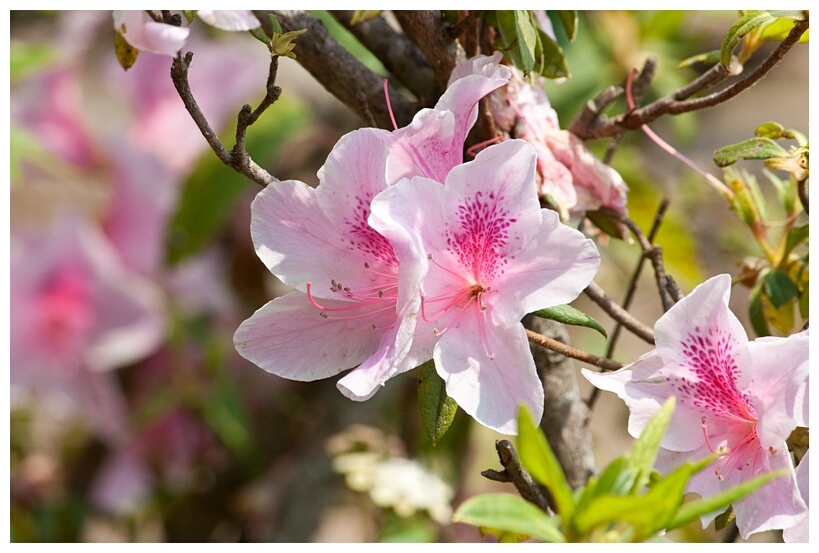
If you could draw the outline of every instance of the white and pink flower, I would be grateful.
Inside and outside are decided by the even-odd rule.
[[[688,491],[708,497],[763,473],[786,468],[792,475],[775,479],[733,505],[740,534],[744,538],[761,531],[794,527],[803,517],[807,508],[799,492],[785,441],[796,426],[807,426],[804,404],[805,384],[808,373],[808,330],[782,339],[767,337],[749,341],[742,325],[728,307],[731,283],[730,275],[719,275],[703,283],[660,318],[655,325],[656,348],[625,368],[610,374],[600,374],[583,369],[584,376],[599,388],[616,393],[630,408],[629,433],[638,437],[649,419],[669,396],[677,397],[677,407],[663,440],[657,462],[658,471],[665,472],[687,461],[700,460],[715,452],[726,452],[690,481]],[[701,518],[706,526],[718,513]]]

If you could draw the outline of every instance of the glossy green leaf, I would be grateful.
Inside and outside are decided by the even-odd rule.
[[[648,484],[660,444],[675,409],[675,397],[671,396],[665,402],[659,411],[651,417],[641,435],[635,442],[630,452],[625,455],[625,467],[634,471],[637,475],[633,485],[632,491],[637,492]]]
[[[774,41],[779,42],[785,39],[790,32],[794,25],[796,20],[804,20],[804,14],[801,10],[791,12],[771,12],[777,14],[778,18],[763,27],[760,32],[759,39],[765,41]],[[809,41],[808,30],[800,37],[799,43],[806,43]]]
[[[543,318],[550,319],[565,324],[577,326],[583,326],[595,330],[607,338],[607,333],[600,323],[588,315],[577,309],[569,305],[560,305],[547,308],[534,312],[533,315]]]
[[[445,384],[435,369],[434,362],[430,360],[420,366],[420,371],[418,385],[418,396],[421,421],[423,429],[434,445],[443,437],[454,419],[458,407],[456,402],[446,394]]]
[[[756,285],[751,290],[749,298],[749,315],[750,321],[755,332],[758,337],[769,336],[770,332],[767,321],[764,314],[762,300],[761,296],[763,283],[762,280],[758,280]]]
[[[525,534],[549,543],[560,543],[566,541],[563,535],[558,528],[559,522],[557,518],[550,517],[534,505],[517,496],[508,494],[486,494],[470,498],[461,505],[453,515],[453,521],[520,534]]]
[[[514,16],[515,34],[523,66],[522,67],[524,74],[528,74],[534,69],[535,63],[535,49],[537,45],[537,36],[532,18],[528,11],[518,10],[514,10]]]
[[[183,10],[183,13],[185,17],[188,24],[190,24],[194,19],[198,10]]]
[[[785,468],[781,470],[768,473],[762,475],[707,498],[695,500],[684,504],[678,509],[673,519],[666,527],[670,530],[682,526],[712,512],[722,509],[756,490],[771,480],[789,474]]]
[[[714,162],[720,167],[725,167],[731,165],[740,159],[752,160],[751,159],[763,160],[771,158],[788,157],[790,156],[789,152],[784,149],[775,142],[769,138],[761,138],[757,137],[746,140],[739,143],[723,147],[717,150],[714,155]]]
[[[236,201],[248,188],[261,189],[245,177],[226,166],[208,150],[183,187],[177,210],[172,219],[168,233],[168,247],[166,258],[171,265],[186,257],[199,251],[208,244],[229,218]],[[251,155],[263,167],[266,160],[272,159],[279,147],[308,123],[310,114],[305,105],[288,98],[280,98],[248,131],[247,148]],[[233,132],[224,134],[231,137]]]
[[[578,22],[578,14],[577,10],[554,10],[554,12],[564,29],[569,42],[573,42],[576,37]]]
[[[768,11],[751,11],[742,15],[732,26],[729,30],[721,46],[720,62],[724,68],[728,69],[730,65],[734,49],[740,40],[747,34],[764,23],[775,19]]]
[[[594,476],[590,477],[585,487],[581,490],[576,502],[575,508],[575,512],[582,511],[593,500],[598,497],[607,495],[618,496],[629,494],[633,487],[637,474],[634,470],[625,468],[625,456],[620,456],[610,463],[602,472],[598,477]]]
[[[798,295],[798,288],[792,280],[789,275],[780,269],[774,269],[765,275],[763,279],[765,294],[770,300],[773,307],[779,308]]]
[[[809,224],[807,223],[803,225],[791,228],[787,235],[785,249],[783,256],[783,258],[787,258],[791,251],[800,244],[809,238]]]
[[[754,133],[757,137],[773,139],[774,140],[785,138],[792,138],[789,136],[785,136],[786,131],[782,125],[776,122],[766,122],[756,128]]]
[[[540,68],[539,73],[544,77],[552,79],[569,77],[570,74],[567,60],[561,47],[550,37],[543,31],[538,29],[538,41],[540,48]]]
[[[544,436],[532,419],[526,407],[522,405],[519,410],[517,449],[521,462],[534,479],[546,486],[551,493],[555,501],[558,513],[565,520],[570,520],[574,509],[573,492],[567,481],[561,466],[550,447]]]

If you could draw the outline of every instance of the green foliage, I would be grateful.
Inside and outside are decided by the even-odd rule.
[[[54,60],[56,54],[55,50],[51,45],[43,43],[25,42],[18,40],[11,40],[9,44],[9,56],[10,82],[12,83],[46,66]]]
[[[272,56],[284,56],[292,59],[296,59],[296,55],[293,51],[295,44],[294,40],[306,32],[306,28],[287,32],[283,31],[274,14],[269,14],[269,19],[271,30],[270,37],[266,34],[261,26],[250,30],[250,34],[259,41],[267,45]]]
[[[558,519],[550,517],[534,505],[517,496],[506,494],[486,494],[471,498],[463,503],[453,516],[453,521],[465,523],[480,527],[484,533],[491,533],[502,536],[506,533],[522,534],[549,543],[558,543],[566,541],[563,535],[558,528]]]
[[[725,167],[733,164],[739,159],[765,159],[788,156],[788,152],[785,150],[774,141],[769,138],[752,138],[736,144],[723,147],[717,150],[714,155],[714,162],[720,167]]]
[[[579,310],[569,305],[560,305],[537,311],[531,314],[539,317],[553,320],[565,324],[588,327],[595,330],[607,338],[607,333],[600,323],[593,318]]]
[[[764,42],[774,40],[782,40],[794,25],[794,21],[800,21],[806,19],[806,13],[802,11],[748,11],[744,13],[736,20],[727,33],[720,50],[720,62],[727,70],[731,65],[734,49],[742,38],[746,38],[739,61],[741,64]]]
[[[184,258],[201,250],[225,224],[236,201],[251,184],[246,177],[225,166],[214,155],[206,155],[184,185],[178,206],[169,227],[167,257],[169,264],[175,264]],[[248,134],[247,147],[256,160],[270,159],[282,144],[308,123],[310,115],[306,107],[300,103],[281,97],[266,116],[259,119]]]
[[[568,64],[560,46],[538,26],[532,12],[523,10],[498,10],[485,12],[485,22],[498,30],[497,46],[504,54],[505,58],[525,75],[536,74],[551,79],[569,76]],[[571,15],[563,15],[567,19],[563,27],[574,37],[576,30],[576,12],[573,19]]]
[[[381,61],[367,48],[349,31],[342,25],[326,10],[308,10],[311,14],[320,19],[332,36],[364,65],[371,71],[381,76],[387,76],[388,72]]]
[[[445,384],[435,370],[434,361],[430,360],[420,366],[420,371],[418,385],[418,398],[422,427],[434,446],[440,440],[449,428],[455,416],[458,407],[456,402],[446,394]]]
[[[651,419],[631,450],[610,463],[597,478],[591,477],[585,486],[573,494],[567,483],[563,472],[543,435],[535,426],[524,406],[520,408],[518,450],[523,465],[533,478],[548,488],[557,507],[557,516],[551,517],[518,497],[506,495],[487,495],[474,497],[463,504],[454,515],[453,520],[479,526],[483,531],[502,536],[524,534],[547,542],[624,541],[634,542],[653,541],[660,532],[676,529],[700,517],[726,507],[773,479],[785,475],[785,470],[765,474],[708,498],[683,502],[690,477],[702,470],[716,458],[716,454],[696,462],[683,464],[665,476],[656,475],[652,468],[675,407],[675,401],[672,396]]]

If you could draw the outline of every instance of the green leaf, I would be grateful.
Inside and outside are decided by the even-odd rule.
[[[790,32],[794,25],[796,20],[804,20],[804,14],[801,10],[791,12],[772,12],[777,14],[778,18],[763,27],[758,38],[763,41],[773,41],[780,42],[784,40]],[[808,42],[808,29],[800,38],[799,42],[804,43]]]
[[[188,24],[191,24],[195,17],[196,13],[199,10],[183,10],[183,13],[185,17]]]
[[[607,337],[607,333],[600,323],[588,315],[577,309],[569,305],[559,305],[539,310],[533,313],[533,315],[543,318],[554,320],[561,323],[578,326],[582,326],[596,330],[605,337]]]
[[[166,258],[169,264],[176,264],[182,259],[199,251],[206,246],[227,221],[236,202],[250,186],[256,186],[244,176],[222,164],[209,150],[183,186],[178,206],[169,226]],[[248,131],[247,147],[253,158],[261,165],[271,159],[281,145],[307,124],[310,114],[305,105],[291,99],[280,98],[265,116],[261,117]]]
[[[786,259],[792,250],[800,244],[809,238],[809,223],[791,228],[787,236],[786,241],[785,250],[783,254],[783,259]]]
[[[785,138],[792,138],[792,136],[786,136],[784,127],[780,124],[775,122],[766,122],[755,129],[754,135],[762,138],[767,138],[775,140]]]
[[[696,500],[683,504],[678,510],[672,521],[667,526],[668,531],[680,527],[712,512],[722,509],[756,490],[771,480],[788,474],[787,468],[781,470],[768,473],[762,475],[707,498]]]
[[[628,239],[628,229],[624,224],[612,216],[602,211],[586,211],[586,217],[597,227],[606,234],[612,237],[623,240]]]
[[[578,21],[578,14],[577,10],[554,10],[553,12],[557,17],[565,31],[569,42],[573,42],[575,40],[576,36]]]
[[[541,50],[540,65],[540,74],[544,77],[552,79],[570,77],[568,62],[561,47],[549,36],[538,28],[538,37]]]
[[[717,150],[714,155],[714,162],[720,167],[725,167],[731,165],[740,159],[744,159],[748,160],[753,159],[761,160],[772,158],[790,157],[789,152],[785,150],[774,141],[769,138],[758,138],[749,139],[739,143],[723,147]]]
[[[671,396],[665,402],[659,411],[652,416],[640,436],[635,442],[630,452],[625,455],[625,467],[638,473],[631,490],[637,492],[647,485],[651,474],[659,447],[675,408],[675,397]]]
[[[533,70],[535,62],[535,50],[537,43],[537,36],[531,16],[528,11],[518,10],[514,10],[514,16],[515,32],[522,62],[524,74],[528,74]]]
[[[735,514],[731,505],[726,510],[715,518],[715,530],[718,531],[723,529],[728,526],[731,522],[735,520]]]
[[[558,528],[558,519],[550,517],[535,506],[519,497],[508,494],[486,494],[470,498],[461,505],[453,515],[453,521],[520,534],[526,534],[548,543],[561,543],[567,541]]]
[[[674,68],[678,71],[684,68],[692,66],[695,64],[700,63],[710,66],[718,62],[720,58],[720,50],[715,50],[703,53],[692,56],[680,62]]]
[[[739,18],[732,26],[729,30],[722,44],[721,48],[720,61],[724,68],[729,69],[734,48],[745,35],[764,23],[775,19],[768,11],[750,11]]]
[[[263,27],[260,26],[253,29],[249,30],[249,33],[255,38],[270,48],[271,43],[271,39],[265,33]]]
[[[796,180],[789,178],[784,180],[766,168],[763,168],[763,173],[776,189],[779,201],[787,213],[793,213],[795,210],[796,196]]]
[[[610,463],[598,477],[591,476],[586,485],[581,491],[578,497],[575,508],[575,512],[580,512],[595,498],[607,495],[616,496],[626,495],[630,493],[637,475],[635,471],[624,466],[626,461],[624,456],[620,456]]]
[[[435,369],[434,362],[430,360],[420,366],[420,371],[418,385],[418,396],[421,421],[424,430],[434,446],[441,439],[450,426],[455,416],[458,407],[456,402],[446,394],[445,384]]]
[[[798,288],[787,273],[778,268],[771,271],[763,278],[765,294],[770,300],[774,308],[779,308],[798,295]]]
[[[764,313],[761,295],[763,282],[758,279],[757,283],[750,292],[749,301],[749,316],[753,329],[758,337],[769,336],[770,332]]]
[[[547,442],[543,434],[535,424],[525,406],[521,405],[519,412],[517,448],[522,463],[532,477],[547,487],[555,500],[558,512],[564,520],[570,520],[574,509],[574,503],[573,492],[567,481],[561,466]]]
[[[269,12],[269,20],[271,28],[271,35],[275,36],[282,35],[283,31],[278,21],[277,17],[273,14]]]

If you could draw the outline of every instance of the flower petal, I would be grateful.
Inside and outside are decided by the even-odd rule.
[[[609,373],[597,373],[581,368],[581,373],[594,385],[601,389],[613,392],[626,403],[630,411],[628,426],[629,435],[639,437],[650,419],[660,408],[668,397],[676,394],[665,373],[663,358],[653,351],[643,356],[635,362],[617,371]],[[705,441],[701,425],[701,414],[698,410],[688,408],[678,399],[677,406],[668,429],[661,443],[662,447],[674,451],[689,451],[701,447]]]
[[[809,507],[809,449],[803,457],[795,470],[795,476],[798,489],[805,504]],[[807,512],[797,525],[783,530],[783,540],[787,543],[807,543],[809,540],[809,516]]]
[[[433,179],[442,184],[451,168],[463,162],[463,140],[459,143],[455,138],[455,118],[453,113],[449,111],[435,110],[426,108],[420,111],[415,115],[410,125],[396,130],[384,138],[390,149],[390,157],[388,167],[388,181],[393,184],[404,178],[419,176]]]
[[[467,313],[441,336],[435,348],[434,357],[437,372],[446,383],[446,391],[464,411],[480,423],[503,434],[517,434],[517,417],[520,405],[524,403],[535,421],[539,421],[543,413],[544,392],[535,367],[524,328],[519,324],[506,329],[497,329],[488,325],[481,331],[478,316]],[[494,356],[490,361],[487,352]]]
[[[165,55],[174,56],[183,46],[190,32],[189,28],[176,26],[152,21],[144,11],[137,10],[113,11],[114,28],[119,31],[130,45],[140,50]]]
[[[372,329],[373,325],[386,328],[396,320],[394,310],[390,309],[381,311],[371,316],[351,317],[372,311],[372,307],[357,308],[337,317],[322,318],[320,311],[312,305],[306,295],[296,290],[267,303],[239,326],[234,336],[234,345],[240,354],[266,371],[288,379],[303,381],[310,381],[329,377],[361,363],[377,351],[385,331]],[[346,307],[348,302],[326,300],[327,307]]]
[[[315,190],[298,181],[272,182],[257,195],[252,204],[251,235],[259,257],[268,269],[285,283],[306,291],[305,282],[312,281],[315,285],[311,293],[318,298],[340,298],[339,294],[330,290],[331,282],[335,280],[346,286],[360,288],[372,286],[371,275],[364,269],[366,260],[359,249],[324,214],[317,201]]]
[[[487,303],[491,304],[493,317],[502,326],[507,327],[520,321],[525,314],[540,309],[568,303],[576,298],[592,280],[597,272],[599,264],[599,254],[593,241],[584,237],[580,232],[561,223],[556,212],[543,209],[541,213],[543,218],[538,232],[515,257],[514,262],[494,283],[493,287],[505,293],[485,295]]]
[[[197,16],[209,25],[227,31],[245,31],[254,29],[261,26],[260,22],[250,10],[197,10]]]
[[[751,354],[751,381],[749,387],[758,418],[757,431],[763,447],[776,447],[789,436],[793,429],[803,421],[802,413],[806,391],[805,381],[808,375],[809,338],[807,330],[785,338],[773,337],[760,338],[748,344]]]

